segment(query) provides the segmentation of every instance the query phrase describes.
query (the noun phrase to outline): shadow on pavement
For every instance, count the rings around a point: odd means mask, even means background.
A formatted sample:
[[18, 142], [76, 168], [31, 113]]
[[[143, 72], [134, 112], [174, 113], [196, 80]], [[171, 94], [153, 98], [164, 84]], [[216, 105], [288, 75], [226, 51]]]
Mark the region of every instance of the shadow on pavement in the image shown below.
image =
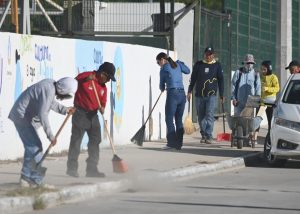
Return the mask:
[[182, 149], [178, 151], [176, 150], [163, 150], [159, 148], [149, 148], [141, 147], [140, 149], [156, 151], [163, 152], [170, 152], [185, 153], [199, 155], [207, 156], [224, 157], [238, 157], [245, 156], [250, 154], [257, 153], [257, 151], [237, 150], [233, 149], [219, 148], [213, 147], [215, 148], [208, 148], [207, 145], [204, 149], [204, 147], [191, 148], [185, 147]]

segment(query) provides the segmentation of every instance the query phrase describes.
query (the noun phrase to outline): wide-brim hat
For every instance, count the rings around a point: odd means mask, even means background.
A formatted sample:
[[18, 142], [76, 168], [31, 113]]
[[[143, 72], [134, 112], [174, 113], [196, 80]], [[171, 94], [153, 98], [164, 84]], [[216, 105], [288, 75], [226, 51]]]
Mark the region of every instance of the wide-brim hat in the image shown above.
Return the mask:
[[100, 66], [97, 72], [103, 72], [107, 74], [109, 78], [113, 81], [116, 81], [115, 76], [114, 78], [115, 72], [115, 67], [112, 63], [108, 62], [105, 62], [101, 65]]
[[244, 58], [243, 64], [251, 64], [249, 63], [253, 64], [256, 64], [254, 58], [255, 57], [251, 54], [246, 54]]

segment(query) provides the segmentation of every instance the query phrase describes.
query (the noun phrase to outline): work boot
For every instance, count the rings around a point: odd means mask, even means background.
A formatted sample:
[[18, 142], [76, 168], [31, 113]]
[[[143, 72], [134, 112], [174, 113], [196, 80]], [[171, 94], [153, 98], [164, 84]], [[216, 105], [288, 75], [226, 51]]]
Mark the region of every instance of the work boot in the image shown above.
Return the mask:
[[86, 177], [97, 177], [101, 178], [105, 177], [105, 174], [101, 172], [100, 172], [97, 170], [93, 171], [87, 171], [86, 173]]
[[79, 176], [78, 172], [75, 170], [68, 170], [67, 169], [66, 174], [72, 177], [78, 178]]

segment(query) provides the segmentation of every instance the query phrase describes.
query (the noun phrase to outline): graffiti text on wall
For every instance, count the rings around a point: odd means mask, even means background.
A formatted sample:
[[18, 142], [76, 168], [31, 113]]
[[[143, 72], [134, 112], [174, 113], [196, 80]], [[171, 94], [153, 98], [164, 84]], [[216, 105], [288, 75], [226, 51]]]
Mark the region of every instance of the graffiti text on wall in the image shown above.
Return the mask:
[[26, 73], [27, 77], [30, 77], [32, 83], [34, 80], [34, 76], [35, 78], [36, 74], [35, 68], [32, 67], [28, 65], [26, 67]]
[[102, 64], [103, 62], [103, 56], [101, 51], [94, 49], [94, 54], [93, 59], [94, 57], [94, 63], [97, 64]]
[[[40, 79], [47, 78], [53, 79], [53, 68], [51, 64], [51, 54], [49, 48], [49, 46], [45, 45], [41, 45], [35, 44], [35, 58], [39, 63], [39, 69], [38, 67], [36, 71], [33, 67], [31, 73], [35, 75], [31, 75], [32, 80], [37, 73], [38, 75]], [[29, 69], [30, 71], [30, 68]]]
[[44, 61], [46, 60], [51, 61], [51, 55], [49, 51], [49, 47], [44, 45], [39, 45], [35, 44], [35, 59], [39, 61]]
[[21, 41], [20, 54], [23, 55], [25, 54], [23, 53], [30, 52], [32, 49], [31, 43], [32, 37], [33, 36], [24, 35], [21, 37]]

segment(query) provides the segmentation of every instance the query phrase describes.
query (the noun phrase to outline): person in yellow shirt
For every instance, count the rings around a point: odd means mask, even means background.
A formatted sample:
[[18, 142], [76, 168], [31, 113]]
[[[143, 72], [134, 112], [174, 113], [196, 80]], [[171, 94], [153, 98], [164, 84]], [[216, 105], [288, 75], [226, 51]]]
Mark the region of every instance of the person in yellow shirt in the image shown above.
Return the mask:
[[262, 75], [261, 80], [261, 97], [263, 104], [267, 106], [266, 110], [266, 114], [268, 122], [268, 131], [270, 131], [271, 125], [271, 121], [273, 113], [273, 105], [275, 102], [277, 93], [279, 92], [280, 88], [278, 79], [276, 75], [272, 73], [272, 68], [271, 61], [267, 60], [261, 63], [261, 71]]

